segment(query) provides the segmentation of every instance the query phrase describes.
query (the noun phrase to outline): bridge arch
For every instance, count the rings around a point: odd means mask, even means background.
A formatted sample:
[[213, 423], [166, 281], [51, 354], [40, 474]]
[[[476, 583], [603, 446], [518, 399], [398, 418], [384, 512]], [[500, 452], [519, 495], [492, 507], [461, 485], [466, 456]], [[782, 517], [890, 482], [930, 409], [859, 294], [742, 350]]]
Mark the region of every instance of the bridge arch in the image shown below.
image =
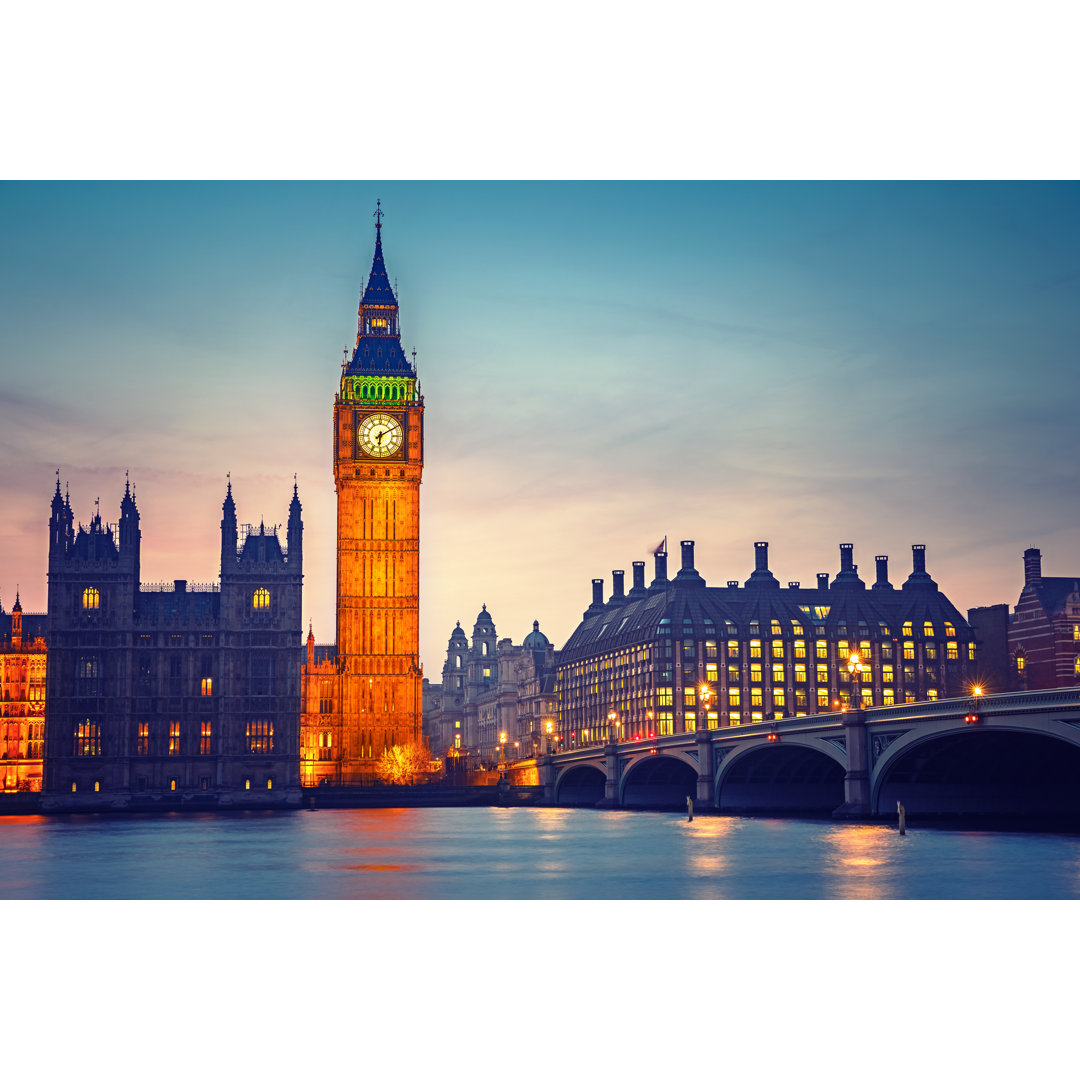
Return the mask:
[[696, 796], [698, 766], [696, 760], [691, 754], [675, 750], [654, 754], [646, 753], [635, 756], [626, 767], [620, 780], [618, 799], [620, 805], [626, 807], [684, 809], [687, 798]]
[[556, 779], [554, 801], [556, 805], [571, 806], [595, 806], [604, 798], [605, 792], [606, 772], [599, 764], [583, 762], [573, 764], [560, 772]]
[[1073, 724], [1040, 717], [981, 717], [976, 725], [967, 725], [953, 718], [900, 734], [881, 754], [871, 774], [871, 812], [880, 815], [892, 815], [899, 800], [909, 815], [963, 815], [1011, 818], [1068, 817], [1080, 819], [1080, 729]]
[[846, 769], [846, 755], [840, 748], [829, 742], [811, 735], [785, 735], [779, 742], [757, 741], [734, 749], [724, 757], [715, 771], [714, 804], [719, 809], [749, 812], [777, 812], [830, 813], [844, 803], [844, 777]]

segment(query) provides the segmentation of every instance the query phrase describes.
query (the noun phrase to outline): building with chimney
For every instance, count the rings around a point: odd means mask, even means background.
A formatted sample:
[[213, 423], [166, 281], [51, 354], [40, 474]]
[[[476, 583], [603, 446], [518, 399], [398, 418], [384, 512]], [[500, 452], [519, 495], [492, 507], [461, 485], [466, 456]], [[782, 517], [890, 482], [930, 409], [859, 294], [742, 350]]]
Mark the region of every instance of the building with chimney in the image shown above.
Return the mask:
[[924, 545], [913, 545], [913, 569], [899, 589], [888, 580], [888, 556], [877, 556], [875, 581], [869, 586], [859, 577], [851, 544], [840, 544], [840, 568], [831, 582], [828, 573], [818, 574], [816, 588], [805, 588], [795, 580], [782, 587], [768, 567], [768, 543], [755, 544], [755, 568], [746, 581], [730, 580], [722, 587], [709, 586], [694, 565], [694, 541], [681, 543], [681, 567], [672, 579], [667, 576], [667, 550], [655, 552], [654, 580], [645, 585], [645, 562], [633, 562], [633, 587], [626, 593], [621, 569], [612, 572], [612, 593], [605, 601], [603, 579], [594, 579], [592, 601], [559, 656], [556, 677], [559, 743], [564, 748], [605, 741], [612, 737], [636, 739], [699, 729], [741, 725], [842, 709], [937, 699], [969, 693], [977, 647], [971, 628], [926, 571]]
[[1036, 690], [1077, 685], [1080, 681], [1080, 576], [1046, 577], [1042, 572], [1040, 548], [1029, 548], [1024, 553], [1024, 584], [1007, 631], [1008, 649], [1012, 676], [1017, 689]]
[[0, 792], [40, 791], [43, 771], [46, 671], [46, 616], [41, 613], [23, 613], [18, 591], [12, 610], [6, 613], [0, 603]]
[[118, 525], [105, 524], [97, 507], [88, 525], [76, 527], [69, 498], [61, 496], [58, 475], [49, 528], [45, 765], [42, 804], [45, 809], [102, 809], [127, 806], [292, 805], [300, 800], [299, 745], [302, 555], [301, 507], [295, 483], [286, 528], [239, 525], [230, 481], [222, 508], [220, 583], [193, 586], [181, 578], [163, 586], [140, 581], [140, 516], [130, 483], [125, 486]]

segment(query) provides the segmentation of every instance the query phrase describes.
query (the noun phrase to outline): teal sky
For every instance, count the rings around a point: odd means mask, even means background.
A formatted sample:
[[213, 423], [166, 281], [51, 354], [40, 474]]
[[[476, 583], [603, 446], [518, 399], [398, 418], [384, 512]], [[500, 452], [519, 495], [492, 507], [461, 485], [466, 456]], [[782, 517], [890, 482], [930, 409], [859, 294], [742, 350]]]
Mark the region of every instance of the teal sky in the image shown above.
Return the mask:
[[415, 349], [426, 403], [427, 458], [422, 495], [421, 661], [436, 680], [455, 619], [469, 630], [485, 602], [500, 634], [519, 642], [534, 620], [561, 647], [590, 601], [590, 579], [626, 569], [662, 540], [696, 539], [698, 567], [712, 585], [750, 576], [755, 540], [769, 540], [771, 569], [782, 583], [838, 569], [838, 543], [852, 541], [862, 577], [873, 580], [875, 555], [888, 554], [894, 584], [909, 574], [911, 543], [926, 543], [928, 569], [957, 607], [1016, 601], [1025, 546], [1041, 547], [1046, 574], [1080, 574], [1074, 452], [1080, 328], [1080, 186], [1070, 183], [470, 183], [5, 183], [0, 185], [0, 475], [6, 502], [0, 526], [0, 598], [9, 610], [18, 584], [26, 610], [45, 608], [48, 508], [57, 467], [83, 523], [101, 497], [103, 518], [114, 521], [129, 469], [143, 521], [143, 581], [216, 580], [221, 502], [230, 471], [241, 522], [284, 523], [296, 472], [305, 520], [305, 617], [321, 642], [333, 640], [334, 519], [330, 416], [343, 351], [354, 340], [356, 303], [372, 259], [375, 198], [382, 198], [387, 270], [398, 281], [405, 349]]

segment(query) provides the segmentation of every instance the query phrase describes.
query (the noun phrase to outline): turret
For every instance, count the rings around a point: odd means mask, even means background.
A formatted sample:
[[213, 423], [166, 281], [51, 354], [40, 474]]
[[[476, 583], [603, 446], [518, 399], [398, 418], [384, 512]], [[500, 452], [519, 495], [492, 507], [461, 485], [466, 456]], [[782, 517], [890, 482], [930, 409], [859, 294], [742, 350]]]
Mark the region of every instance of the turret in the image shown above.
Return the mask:
[[227, 494], [223, 504], [223, 514], [221, 526], [221, 572], [224, 576], [226, 571], [235, 567], [237, 557], [238, 535], [238, 529], [235, 504], [232, 495], [230, 478], [227, 488]]
[[22, 642], [22, 611], [18, 588], [16, 598], [12, 611], [11, 636], [11, 643], [13, 647], [18, 648]]
[[51, 508], [49, 538], [49, 555], [62, 555], [66, 549], [70, 529], [69, 520], [65, 510], [65, 503], [60, 490], [59, 470], [57, 470], [56, 488], [52, 501]]
[[130, 481], [126, 480], [124, 497], [121, 504], [121, 513], [118, 529], [118, 535], [121, 558], [128, 562], [134, 572], [134, 579], [137, 583], [140, 579], [140, 554], [141, 544], [140, 517], [131, 488]]
[[287, 547], [288, 563], [293, 570], [300, 571], [302, 567], [302, 538], [303, 526], [301, 516], [301, 504], [298, 498], [298, 489], [294, 479], [294, 491], [292, 500], [290, 504], [287, 532]]

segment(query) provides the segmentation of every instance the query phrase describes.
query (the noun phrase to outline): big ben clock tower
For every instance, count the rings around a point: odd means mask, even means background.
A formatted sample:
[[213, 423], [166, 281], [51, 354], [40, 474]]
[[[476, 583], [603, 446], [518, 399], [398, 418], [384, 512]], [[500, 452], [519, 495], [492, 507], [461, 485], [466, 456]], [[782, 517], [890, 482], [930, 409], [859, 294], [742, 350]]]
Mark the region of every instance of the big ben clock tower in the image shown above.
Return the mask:
[[381, 249], [381, 203], [376, 212], [376, 242], [371, 272], [359, 306], [358, 333], [351, 359], [346, 359], [334, 405], [334, 470], [337, 499], [337, 609], [338, 705], [341, 715], [341, 780], [347, 784], [371, 776], [385, 748], [421, 741], [421, 672], [419, 662], [419, 492], [423, 463], [423, 404], [414, 367], [401, 348], [398, 302], [389, 282]]

